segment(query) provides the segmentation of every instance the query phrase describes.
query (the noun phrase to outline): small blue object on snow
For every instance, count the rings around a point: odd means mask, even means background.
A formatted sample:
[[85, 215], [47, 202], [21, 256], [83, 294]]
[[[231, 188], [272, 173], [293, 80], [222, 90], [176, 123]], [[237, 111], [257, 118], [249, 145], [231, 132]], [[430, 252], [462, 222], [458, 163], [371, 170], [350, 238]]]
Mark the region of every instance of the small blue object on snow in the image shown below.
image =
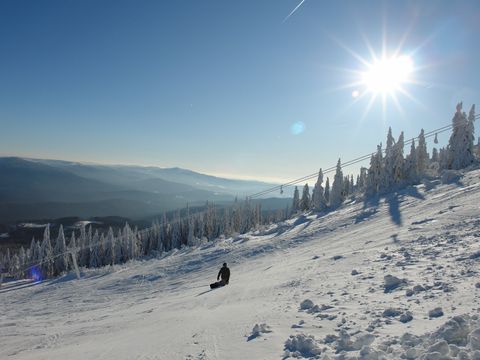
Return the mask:
[[290, 128], [292, 134], [294, 135], [298, 135], [304, 132], [305, 130], [305, 125], [302, 121], [298, 121], [294, 123], [293, 123]]

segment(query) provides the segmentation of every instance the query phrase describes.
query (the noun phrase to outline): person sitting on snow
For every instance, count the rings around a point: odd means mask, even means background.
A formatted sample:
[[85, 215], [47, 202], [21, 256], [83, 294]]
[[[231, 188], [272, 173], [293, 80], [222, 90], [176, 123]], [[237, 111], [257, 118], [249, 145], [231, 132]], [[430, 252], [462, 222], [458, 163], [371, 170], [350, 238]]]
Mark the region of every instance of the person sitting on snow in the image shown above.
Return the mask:
[[230, 275], [230, 271], [228, 267], [227, 268], [227, 263], [223, 263], [223, 267], [220, 270], [217, 276], [217, 282], [221, 276], [221, 280], [220, 282], [222, 286], [228, 284], [229, 282]]

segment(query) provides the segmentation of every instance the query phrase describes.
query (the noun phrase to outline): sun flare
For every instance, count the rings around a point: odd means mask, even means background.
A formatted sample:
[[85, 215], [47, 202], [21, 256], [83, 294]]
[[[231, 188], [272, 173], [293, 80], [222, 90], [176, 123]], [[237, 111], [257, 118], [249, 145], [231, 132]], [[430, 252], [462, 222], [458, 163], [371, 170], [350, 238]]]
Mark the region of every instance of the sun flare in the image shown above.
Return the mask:
[[368, 65], [367, 70], [361, 74], [361, 82], [366, 88], [366, 90], [376, 95], [379, 94], [384, 95], [388, 94], [393, 95], [396, 91], [401, 90], [402, 85], [411, 81], [411, 77], [414, 67], [412, 57], [404, 55], [388, 58], [384, 57]]

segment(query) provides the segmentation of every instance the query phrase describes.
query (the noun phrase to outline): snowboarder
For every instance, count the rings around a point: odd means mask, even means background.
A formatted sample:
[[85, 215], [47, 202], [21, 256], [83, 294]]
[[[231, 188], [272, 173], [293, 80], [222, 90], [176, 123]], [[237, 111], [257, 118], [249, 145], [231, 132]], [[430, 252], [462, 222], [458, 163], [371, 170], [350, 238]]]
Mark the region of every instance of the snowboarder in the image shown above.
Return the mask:
[[[230, 273], [230, 271], [228, 267], [227, 268], [227, 263], [223, 263], [223, 267], [220, 270], [217, 276], [217, 282], [210, 285], [210, 286], [212, 289], [226, 285], [229, 283]], [[221, 281], [220, 279], [221, 277]]]

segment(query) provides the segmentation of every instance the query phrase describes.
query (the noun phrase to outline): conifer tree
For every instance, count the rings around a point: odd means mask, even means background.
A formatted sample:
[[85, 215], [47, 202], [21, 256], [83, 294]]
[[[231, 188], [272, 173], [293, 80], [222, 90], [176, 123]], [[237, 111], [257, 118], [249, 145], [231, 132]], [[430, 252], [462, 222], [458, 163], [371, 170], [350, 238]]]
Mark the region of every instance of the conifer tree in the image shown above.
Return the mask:
[[414, 138], [413, 140], [412, 138], [412, 142], [410, 150], [410, 154], [407, 156], [405, 166], [405, 175], [408, 181], [415, 183], [418, 181], [418, 175], [417, 170], [418, 172], [417, 159], [417, 155]]
[[63, 225], [60, 225], [57, 239], [56, 240], [54, 251], [54, 271], [56, 275], [60, 274], [67, 269], [68, 265], [68, 254], [66, 251], [66, 243], [64, 234]]
[[439, 155], [438, 151], [436, 147], [433, 147], [432, 152], [431, 162], [438, 163], [439, 161]]
[[330, 196], [330, 205], [335, 208], [339, 206], [340, 206], [344, 199], [342, 192], [343, 188], [343, 174], [341, 168], [341, 160], [339, 159], [337, 163], [335, 177], [334, 175], [334, 180]]
[[98, 230], [96, 230], [94, 234], [90, 243], [90, 247], [89, 249], [90, 253], [89, 258], [89, 267], [91, 268], [95, 268], [100, 266], [101, 264], [101, 260], [99, 254], [99, 242], [100, 236], [99, 238]]
[[299, 210], [300, 210], [300, 203], [299, 192], [297, 187], [296, 185], [294, 192], [292, 208], [292, 211], [295, 212]]
[[449, 140], [448, 148], [448, 168], [458, 170], [470, 165], [474, 160], [471, 143], [473, 145], [473, 136], [472, 132], [473, 121], [470, 127], [467, 119], [466, 114], [462, 112], [462, 103], [457, 104], [456, 112], [452, 121], [453, 128], [451, 136]]
[[383, 188], [389, 189], [393, 183], [394, 161], [394, 145], [395, 141], [392, 135], [391, 127], [389, 127], [387, 138], [385, 156], [384, 160], [385, 164], [384, 168], [385, 168], [384, 181]]
[[472, 161], [473, 163], [475, 152], [475, 143], [474, 145], [475, 138], [474, 134], [475, 132], [474, 128], [475, 116], [475, 104], [473, 104], [469, 112], [467, 129], [468, 143], [468, 152], [473, 155], [472, 156]]
[[404, 180], [405, 176], [404, 171], [405, 165], [405, 161], [403, 153], [404, 151], [404, 135], [403, 131], [402, 131], [397, 142], [394, 147], [393, 152], [393, 170], [392, 175], [394, 184], [399, 184]]
[[69, 260], [69, 264], [71, 264], [70, 269], [73, 269], [74, 267], [74, 262], [76, 262], [78, 266], [78, 250], [76, 242], [75, 231], [72, 231], [72, 233], [68, 246], [68, 250], [70, 254], [71, 260], [70, 262]]
[[307, 182], [304, 186], [301, 200], [300, 201], [300, 210], [305, 211], [309, 210], [311, 205], [311, 200], [309, 188], [308, 184]]
[[417, 172], [417, 176], [422, 177], [426, 174], [426, 171], [428, 167], [428, 164], [429, 156], [427, 152], [427, 148], [423, 129], [422, 128], [418, 138], [418, 145], [416, 149], [416, 158]]
[[318, 176], [317, 181], [314, 188], [314, 196], [312, 196], [313, 206], [316, 211], [322, 211], [326, 209], [327, 205], [326, 198], [325, 200], [324, 188], [322, 187], [323, 179], [323, 173], [321, 168], [320, 168]]
[[327, 205], [330, 204], [330, 185], [329, 178], [327, 177], [325, 185], [324, 198], [325, 196], [326, 203]]
[[41, 254], [40, 258], [42, 262], [41, 266], [43, 274], [48, 277], [53, 275], [53, 249], [51, 244], [50, 233], [50, 224], [47, 224], [44, 231], [43, 240], [41, 246]]

